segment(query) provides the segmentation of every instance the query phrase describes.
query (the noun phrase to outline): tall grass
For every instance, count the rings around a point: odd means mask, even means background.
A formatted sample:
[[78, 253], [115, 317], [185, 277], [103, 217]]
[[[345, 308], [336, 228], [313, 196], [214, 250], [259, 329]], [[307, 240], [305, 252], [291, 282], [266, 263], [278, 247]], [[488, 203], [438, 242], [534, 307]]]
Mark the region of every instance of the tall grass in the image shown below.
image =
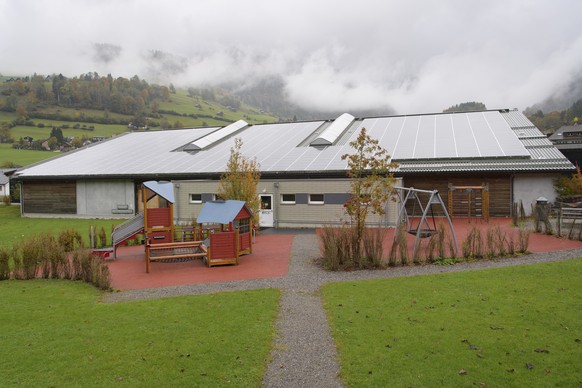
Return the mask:
[[319, 236], [322, 244], [323, 252], [322, 258], [323, 264], [327, 269], [335, 271], [340, 270], [382, 268], [386, 266], [386, 261], [384, 257], [383, 243], [387, 234], [385, 230], [380, 228], [367, 228], [363, 236], [362, 244], [357, 244], [357, 234], [355, 228], [350, 226], [345, 225], [340, 227], [335, 227], [327, 226], [323, 228]]
[[82, 280], [104, 290], [110, 288], [110, 274], [107, 266], [99, 257], [92, 255], [91, 251], [83, 249], [84, 244], [78, 232], [71, 230], [65, 230], [57, 237], [48, 232], [31, 236], [26, 239], [22, 239], [14, 243], [11, 249], [0, 247], [0, 280], [12, 279], [23, 280], [38, 278], [50, 278], [59, 279]]
[[[361, 251], [357, 253], [356, 234], [353, 228], [348, 226], [336, 227], [326, 226], [319, 235], [322, 247], [322, 260], [325, 268], [336, 271], [341, 270], [383, 268], [398, 266], [431, 264], [454, 263], [458, 261], [458, 253], [456, 244], [444, 223], [440, 223], [437, 227], [437, 232], [428, 238], [421, 239], [419, 246], [415, 253], [414, 257], [410, 258], [409, 249], [410, 239], [403, 225], [394, 230], [395, 235], [387, 255], [385, 254], [387, 230], [379, 228], [367, 228], [361, 246]], [[521, 227], [516, 231], [508, 232], [497, 225], [489, 225], [486, 230], [482, 230], [476, 226], [471, 227], [467, 236], [461, 243], [462, 254], [460, 258], [465, 260], [513, 256], [527, 252], [530, 232]]]
[[474, 259], [503, 257], [526, 253], [528, 250], [530, 232], [520, 227], [515, 237], [515, 233], [507, 233], [498, 225], [488, 227], [485, 234], [485, 241], [483, 241], [483, 236], [478, 228], [473, 225], [462, 245], [463, 256], [468, 259]]

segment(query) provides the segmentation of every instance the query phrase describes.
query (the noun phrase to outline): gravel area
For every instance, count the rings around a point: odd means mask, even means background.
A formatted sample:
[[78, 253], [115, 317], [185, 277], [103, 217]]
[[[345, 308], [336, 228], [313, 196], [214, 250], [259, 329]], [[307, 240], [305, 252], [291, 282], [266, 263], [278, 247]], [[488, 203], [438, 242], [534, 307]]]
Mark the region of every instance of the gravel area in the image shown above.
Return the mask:
[[339, 369], [338, 358], [335, 345], [330, 334], [329, 327], [319, 294], [320, 285], [331, 282], [349, 281], [455, 272], [547, 262], [561, 261], [582, 256], [582, 249], [533, 254], [514, 258], [481, 261], [444, 266], [431, 265], [399, 267], [382, 270], [344, 272], [332, 272], [324, 270], [314, 264], [314, 260], [319, 254], [319, 244], [317, 236], [313, 234], [299, 234], [294, 237], [289, 272], [286, 277], [158, 288], [117, 292], [104, 295], [103, 302], [116, 302], [241, 290], [268, 288], [278, 288], [282, 290], [281, 304], [276, 324], [277, 335], [266, 374], [263, 381], [264, 387], [295, 387], [299, 386], [340, 387], [344, 385], [338, 377]]

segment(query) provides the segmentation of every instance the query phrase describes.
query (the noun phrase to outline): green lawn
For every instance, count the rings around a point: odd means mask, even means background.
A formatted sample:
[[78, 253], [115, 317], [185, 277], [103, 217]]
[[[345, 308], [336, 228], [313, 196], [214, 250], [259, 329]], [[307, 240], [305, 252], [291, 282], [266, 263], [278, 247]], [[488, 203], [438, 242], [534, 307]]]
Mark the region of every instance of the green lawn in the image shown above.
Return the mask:
[[274, 334], [274, 321], [278, 307], [279, 291], [274, 289], [182, 297], [126, 303], [105, 304], [98, 301], [100, 293], [90, 286], [79, 282], [45, 280], [0, 282], [0, 320], [2, 327], [0, 334], [0, 374], [3, 386], [142, 386], [161, 387], [166, 386], [209, 387], [228, 386], [239, 387], [260, 386]]
[[91, 226], [98, 228], [104, 228], [108, 237], [109, 243], [112, 227], [124, 221], [115, 219], [81, 219], [59, 218], [20, 218], [20, 206], [10, 206], [0, 205], [0, 238], [0, 247], [11, 247], [13, 243], [23, 238], [50, 231], [56, 236], [61, 230], [72, 229], [76, 229], [81, 235], [88, 246], [89, 244], [89, 231]]
[[6, 161], [9, 161], [21, 166], [25, 166], [34, 163], [56, 156], [61, 154], [47, 151], [21, 150], [13, 149], [11, 144], [0, 143], [0, 164]]
[[341, 360], [341, 375], [348, 386], [393, 386], [397, 387], [452, 386], [498, 387], [515, 386], [579, 386], [582, 379], [582, 258], [564, 262], [522, 266], [452, 274], [436, 275], [346, 283], [328, 284], [322, 290]]

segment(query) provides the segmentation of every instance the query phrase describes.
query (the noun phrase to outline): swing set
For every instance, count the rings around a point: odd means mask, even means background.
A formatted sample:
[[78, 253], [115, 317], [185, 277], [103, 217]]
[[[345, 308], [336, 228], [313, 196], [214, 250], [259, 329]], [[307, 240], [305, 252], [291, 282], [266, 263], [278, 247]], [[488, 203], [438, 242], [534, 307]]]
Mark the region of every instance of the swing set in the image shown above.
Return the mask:
[[[419, 189], [402, 187], [393, 187], [395, 193], [400, 204], [400, 209], [398, 219], [398, 226], [405, 225], [405, 230], [410, 234], [415, 236], [414, 253], [415, 258], [421, 239], [431, 237], [439, 233], [437, 228], [433, 206], [440, 206], [441, 210], [448, 222], [454, 244], [455, 254], [457, 249], [457, 240], [452, 222], [443, 200], [437, 190], [423, 190]], [[424, 205], [419, 195], [428, 196], [428, 199]], [[412, 210], [411, 215], [408, 214], [407, 207], [411, 201]], [[414, 224], [419, 216], [416, 213], [417, 206], [421, 214], [418, 223]], [[429, 211], [432, 224], [429, 221]], [[394, 237], [396, 240], [396, 232]]]

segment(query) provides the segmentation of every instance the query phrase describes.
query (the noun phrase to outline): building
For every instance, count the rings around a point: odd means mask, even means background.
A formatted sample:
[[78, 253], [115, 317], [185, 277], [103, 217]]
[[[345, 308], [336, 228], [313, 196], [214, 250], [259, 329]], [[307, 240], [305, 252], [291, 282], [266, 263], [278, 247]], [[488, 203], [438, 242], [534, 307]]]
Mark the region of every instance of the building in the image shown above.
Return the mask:
[[6, 176], [2, 170], [0, 170], [0, 199], [6, 196], [10, 197], [10, 181], [7, 175]]
[[[362, 127], [385, 148], [399, 166], [394, 172], [400, 185], [422, 189], [438, 189], [446, 204], [451, 188], [482, 187], [488, 192], [490, 216], [511, 216], [513, 202], [522, 202], [527, 212], [539, 196], [553, 200], [556, 196], [553, 186], [554, 179], [561, 174], [574, 172], [574, 167], [554, 145], [521, 113], [515, 110], [490, 110], [476, 112], [428, 114], [359, 118], [344, 114], [334, 120], [249, 125], [242, 120], [224, 127], [138, 132], [129, 133], [53, 158], [18, 171], [15, 177], [21, 184], [22, 216], [129, 217], [139, 211], [138, 187], [144, 180], [174, 181], [176, 202], [174, 212], [179, 223], [193, 221], [204, 202], [214, 199], [220, 176], [224, 171], [235, 138], [241, 138], [243, 145], [241, 151], [245, 156], [256, 159], [260, 165], [261, 181], [258, 190], [263, 206], [261, 221], [263, 226], [288, 227], [305, 227], [339, 222], [345, 218], [343, 203], [347, 201], [350, 181], [346, 178], [347, 162], [340, 157], [352, 152], [350, 144]], [[373, 223], [390, 223], [394, 221], [396, 204], [388, 203], [388, 217], [371, 219]]]
[[582, 125], [574, 124], [576, 125], [562, 126], [549, 137], [550, 141], [555, 145], [558, 150], [575, 165], [582, 166]]

